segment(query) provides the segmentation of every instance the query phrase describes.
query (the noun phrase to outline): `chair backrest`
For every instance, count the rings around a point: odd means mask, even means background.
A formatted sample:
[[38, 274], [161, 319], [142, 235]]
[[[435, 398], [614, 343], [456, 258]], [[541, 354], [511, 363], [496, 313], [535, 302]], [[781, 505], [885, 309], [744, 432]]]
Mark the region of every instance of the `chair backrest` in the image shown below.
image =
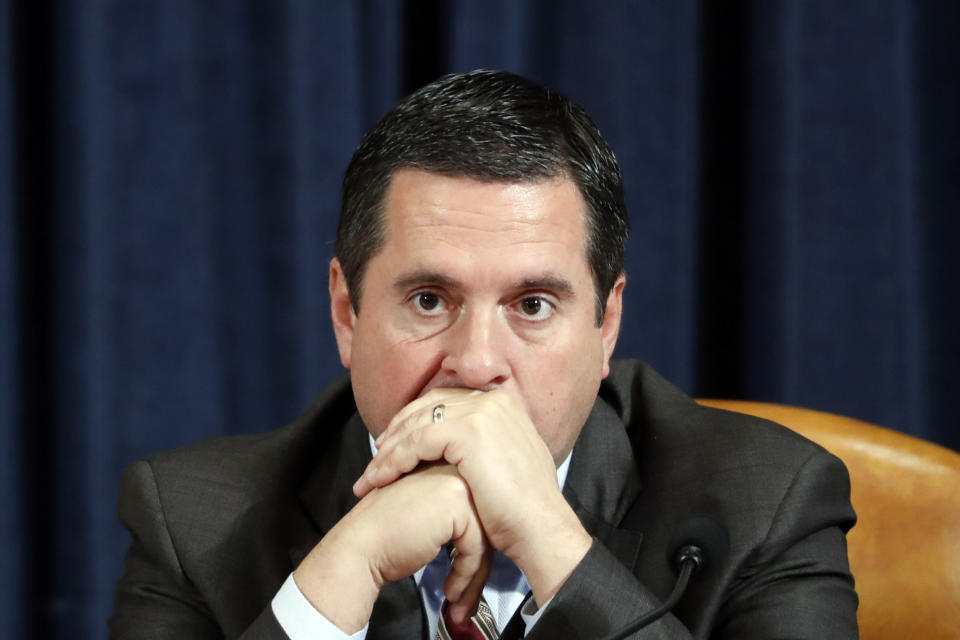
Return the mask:
[[858, 618], [862, 640], [917, 638], [960, 638], [960, 454], [920, 439], [847, 417], [806, 409], [766, 403], [725, 400], [698, 400], [701, 404], [766, 418], [782, 424], [826, 448], [845, 462], [851, 476], [851, 499], [858, 516], [858, 524], [848, 533], [848, 553], [860, 600]]

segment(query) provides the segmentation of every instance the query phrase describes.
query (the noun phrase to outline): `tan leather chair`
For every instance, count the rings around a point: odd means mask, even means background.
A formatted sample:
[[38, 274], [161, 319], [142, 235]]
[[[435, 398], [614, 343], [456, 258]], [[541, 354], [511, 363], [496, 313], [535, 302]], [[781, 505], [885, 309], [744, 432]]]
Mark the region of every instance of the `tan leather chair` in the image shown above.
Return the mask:
[[702, 404], [770, 419], [786, 426], [823, 446], [845, 462], [851, 477], [851, 498], [859, 520], [848, 536], [848, 553], [860, 600], [858, 616], [862, 640], [895, 639], [960, 639], [960, 454], [935, 444], [855, 419], [807, 409], [765, 403], [725, 400], [698, 400]]

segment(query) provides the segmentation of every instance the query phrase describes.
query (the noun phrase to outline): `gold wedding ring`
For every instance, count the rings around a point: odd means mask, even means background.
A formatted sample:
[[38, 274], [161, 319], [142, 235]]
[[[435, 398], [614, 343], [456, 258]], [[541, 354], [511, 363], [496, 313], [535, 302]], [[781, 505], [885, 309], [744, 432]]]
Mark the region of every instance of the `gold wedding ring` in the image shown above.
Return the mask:
[[444, 422], [444, 414], [445, 404], [437, 404], [433, 409], [433, 423]]

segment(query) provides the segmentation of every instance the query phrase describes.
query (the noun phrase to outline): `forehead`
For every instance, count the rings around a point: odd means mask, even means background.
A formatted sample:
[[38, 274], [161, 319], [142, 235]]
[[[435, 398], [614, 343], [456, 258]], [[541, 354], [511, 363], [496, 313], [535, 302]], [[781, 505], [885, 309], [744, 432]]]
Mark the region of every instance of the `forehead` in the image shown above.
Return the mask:
[[412, 243], [416, 248], [437, 241], [467, 249], [516, 245], [561, 244], [571, 248], [584, 248], [586, 235], [585, 204], [575, 183], [568, 179], [562, 178], [532, 182], [505, 182], [485, 181], [459, 176], [449, 176], [416, 169], [405, 168], [397, 171], [392, 178], [384, 199], [384, 210], [387, 245]]

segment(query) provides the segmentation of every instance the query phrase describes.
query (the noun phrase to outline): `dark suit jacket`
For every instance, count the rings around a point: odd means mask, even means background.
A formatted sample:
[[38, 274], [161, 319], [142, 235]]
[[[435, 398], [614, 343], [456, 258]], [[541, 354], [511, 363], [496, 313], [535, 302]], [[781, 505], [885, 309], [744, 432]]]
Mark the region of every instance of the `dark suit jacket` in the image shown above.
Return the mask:
[[[701, 407], [640, 362], [618, 362], [614, 367], [576, 444], [564, 493], [596, 541], [586, 557], [555, 597], [528, 638], [598, 638], [654, 607], [669, 594], [676, 577], [668, 557], [683, 540], [682, 532], [695, 518], [708, 517], [728, 533], [728, 550], [715, 552], [673, 612], [635, 638], [855, 638], [857, 600], [847, 562], [844, 532], [854, 523], [847, 472], [837, 458], [787, 429], [762, 420]], [[288, 574], [320, 538], [356, 502], [350, 487], [370, 458], [366, 429], [356, 415], [349, 384], [345, 379], [329, 388], [308, 411], [284, 429], [258, 435], [222, 438], [136, 462], [124, 473], [118, 511], [133, 537], [124, 575], [118, 584], [111, 634], [119, 638], [285, 638], [270, 610], [270, 601]], [[412, 578], [387, 585], [374, 608], [367, 638], [425, 638], [427, 625]]]

